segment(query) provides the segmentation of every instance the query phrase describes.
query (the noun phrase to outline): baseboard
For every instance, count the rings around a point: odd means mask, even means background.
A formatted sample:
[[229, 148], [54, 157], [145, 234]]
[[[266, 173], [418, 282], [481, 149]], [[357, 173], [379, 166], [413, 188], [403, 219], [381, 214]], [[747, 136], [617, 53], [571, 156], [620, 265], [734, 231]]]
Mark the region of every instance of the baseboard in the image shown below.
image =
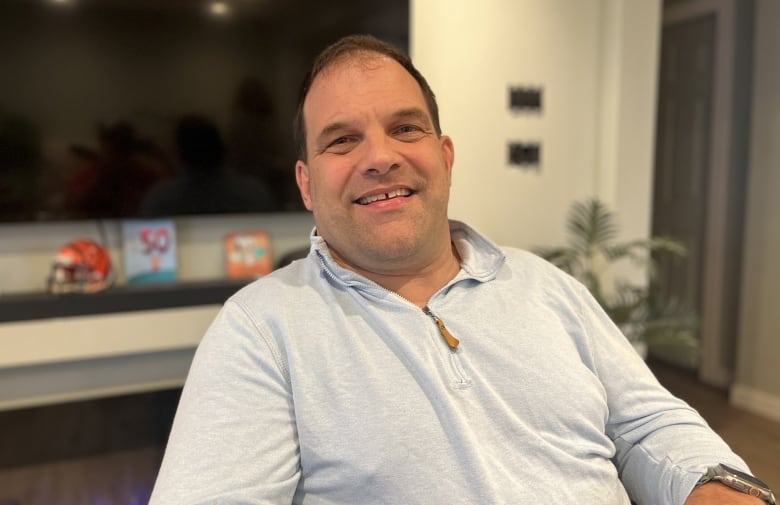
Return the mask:
[[734, 384], [730, 389], [730, 403], [734, 406], [769, 419], [780, 422], [780, 396], [771, 394], [742, 384]]

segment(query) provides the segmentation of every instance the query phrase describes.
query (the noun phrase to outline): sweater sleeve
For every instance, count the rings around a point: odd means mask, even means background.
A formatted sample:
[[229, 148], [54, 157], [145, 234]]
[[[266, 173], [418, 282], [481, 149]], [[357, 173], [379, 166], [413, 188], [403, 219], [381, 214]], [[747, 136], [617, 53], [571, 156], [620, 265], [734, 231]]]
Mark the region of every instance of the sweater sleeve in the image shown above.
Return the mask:
[[614, 442], [616, 449], [615, 462], [624, 485], [634, 501], [641, 504], [682, 505], [707, 467], [723, 462], [747, 471], [746, 465], [688, 404], [672, 395], [660, 385], [643, 360], [590, 294], [582, 288], [582, 312], [591, 351], [592, 366], [605, 388], [609, 410], [606, 433]]
[[228, 301], [207, 331], [197, 350], [181, 397], [164, 457], [150, 503], [154, 505], [215, 503], [226, 504], [291, 504], [300, 475], [299, 454], [293, 404], [287, 371], [278, 350], [264, 334], [265, 328], [249, 317], [237, 303]]

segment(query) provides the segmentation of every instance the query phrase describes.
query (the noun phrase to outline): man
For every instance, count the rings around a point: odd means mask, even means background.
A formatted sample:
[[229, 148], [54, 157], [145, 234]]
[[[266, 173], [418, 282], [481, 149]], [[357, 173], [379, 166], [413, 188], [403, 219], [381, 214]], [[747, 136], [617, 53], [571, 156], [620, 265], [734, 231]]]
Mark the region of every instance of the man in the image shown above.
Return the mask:
[[629, 504], [759, 504], [763, 501], [716, 482], [697, 484], [708, 469], [722, 463], [746, 472], [745, 465], [692, 409], [662, 388], [627, 342], [581, 285], [546, 262], [524, 251], [499, 248], [464, 224], [447, 220], [447, 208], [454, 154], [452, 139], [441, 135], [435, 98], [426, 82], [403, 54], [371, 37], [357, 36], [339, 41], [319, 56], [302, 90], [296, 124], [300, 144], [295, 176], [306, 207], [313, 212], [315, 224], [309, 256], [244, 288], [227, 302], [200, 344], [184, 390], [151, 503], [388, 504]]

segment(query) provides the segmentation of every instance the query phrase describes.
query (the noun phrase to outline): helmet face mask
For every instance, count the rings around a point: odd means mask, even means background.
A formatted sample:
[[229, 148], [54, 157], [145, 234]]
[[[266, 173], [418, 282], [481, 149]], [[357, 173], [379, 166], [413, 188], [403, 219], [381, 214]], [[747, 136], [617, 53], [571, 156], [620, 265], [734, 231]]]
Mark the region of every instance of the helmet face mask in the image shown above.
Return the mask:
[[48, 279], [48, 291], [55, 294], [66, 293], [94, 293], [110, 287], [113, 281], [113, 275], [110, 256], [105, 248], [92, 240], [80, 239], [68, 243], [59, 250], [52, 265]]

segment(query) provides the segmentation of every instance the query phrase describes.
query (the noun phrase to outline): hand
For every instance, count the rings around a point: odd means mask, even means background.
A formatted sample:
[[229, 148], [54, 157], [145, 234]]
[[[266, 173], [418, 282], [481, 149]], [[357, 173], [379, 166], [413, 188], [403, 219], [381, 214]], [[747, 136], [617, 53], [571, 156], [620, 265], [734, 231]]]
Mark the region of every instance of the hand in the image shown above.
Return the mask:
[[699, 487], [689, 495], [688, 499], [685, 501], [685, 505], [765, 505], [764, 501], [760, 499], [732, 489], [727, 486], [717, 482], [709, 482]]

